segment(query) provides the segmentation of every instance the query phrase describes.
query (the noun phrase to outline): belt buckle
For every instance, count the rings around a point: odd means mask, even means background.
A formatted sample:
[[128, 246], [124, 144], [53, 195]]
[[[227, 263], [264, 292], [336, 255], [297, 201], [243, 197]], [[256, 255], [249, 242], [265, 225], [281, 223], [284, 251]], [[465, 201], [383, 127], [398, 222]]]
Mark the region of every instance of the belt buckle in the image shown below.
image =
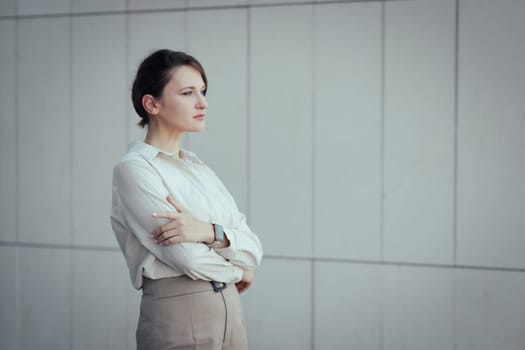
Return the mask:
[[[223, 282], [220, 282], [210, 281], [210, 283], [212, 286], [214, 292], [219, 292], [226, 288], [227, 286], [227, 284]], [[218, 286], [217, 283], [222, 283], [222, 286]]]

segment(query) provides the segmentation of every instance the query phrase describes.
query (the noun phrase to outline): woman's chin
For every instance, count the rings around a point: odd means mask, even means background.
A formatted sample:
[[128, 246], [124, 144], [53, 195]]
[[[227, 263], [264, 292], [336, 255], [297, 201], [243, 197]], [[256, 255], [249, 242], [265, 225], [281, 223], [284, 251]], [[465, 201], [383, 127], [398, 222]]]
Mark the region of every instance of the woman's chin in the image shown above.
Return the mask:
[[191, 128], [188, 130], [186, 131], [191, 132], [200, 132], [204, 130], [205, 128], [205, 123], [203, 122], [201, 122], [200, 125], [195, 126]]

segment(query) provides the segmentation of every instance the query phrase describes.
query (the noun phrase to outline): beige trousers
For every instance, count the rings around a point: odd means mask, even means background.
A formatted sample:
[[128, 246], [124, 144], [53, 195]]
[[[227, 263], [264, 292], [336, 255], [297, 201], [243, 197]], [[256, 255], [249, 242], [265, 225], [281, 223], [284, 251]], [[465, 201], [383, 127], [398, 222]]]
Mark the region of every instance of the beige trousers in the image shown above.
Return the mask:
[[[226, 288], [215, 292], [210, 282], [199, 280], [195, 281], [185, 276], [155, 280], [144, 278], [143, 293], [140, 308], [140, 313], [136, 336], [138, 350], [166, 350], [170, 349], [191, 350], [248, 350], [245, 325], [239, 294], [234, 284], [228, 284]], [[216, 283], [216, 287], [222, 287], [223, 283]]]

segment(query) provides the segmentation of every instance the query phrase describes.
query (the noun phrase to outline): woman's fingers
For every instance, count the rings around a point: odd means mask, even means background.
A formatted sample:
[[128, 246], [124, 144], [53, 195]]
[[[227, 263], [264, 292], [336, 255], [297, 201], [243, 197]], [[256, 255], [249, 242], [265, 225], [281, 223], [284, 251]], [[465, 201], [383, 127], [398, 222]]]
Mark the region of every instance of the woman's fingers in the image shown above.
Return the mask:
[[152, 214], [155, 218], [166, 218], [171, 220], [169, 222], [161, 226], [151, 233], [150, 237], [157, 243], [160, 244], [165, 241], [171, 237], [176, 235], [176, 231], [175, 231], [177, 223], [176, 220], [179, 214], [176, 213], [162, 212], [156, 212]]
[[155, 242], [156, 243], [160, 245], [169, 245], [177, 243], [183, 242], [185, 238], [184, 238], [183, 234], [179, 233], [178, 231], [174, 229], [169, 229], [171, 230], [164, 231], [157, 235], [152, 235], [152, 238]]
[[177, 230], [177, 224], [175, 221], [171, 221], [166, 224], [156, 229], [150, 236], [155, 242], [160, 244], [168, 239], [173, 238], [171, 237], [179, 236], [180, 234], [179, 230]]
[[174, 236], [167, 237], [167, 238], [161, 241], [157, 241], [157, 244], [162, 245], [170, 245], [179, 243], [183, 242], [183, 241], [182, 237], [178, 235], [174, 235]]
[[164, 218], [171, 219], [171, 220], [175, 219], [179, 216], [178, 213], [168, 212], [155, 212], [151, 215], [154, 217], [159, 218]]
[[251, 282], [241, 281], [235, 284], [235, 285], [237, 289], [240, 294], [247, 290], [251, 285]]
[[167, 231], [173, 230], [176, 229], [178, 223], [174, 220], [173, 220], [159, 227], [152, 232], [152, 236], [156, 236], [155, 237]]
[[[197, 220], [181, 206], [170, 197], [169, 196], [168, 201], [175, 206], [178, 212], [155, 212], [151, 215], [156, 218], [164, 219], [168, 219], [169, 221], [151, 233], [151, 237], [157, 244], [171, 244], [183, 242], [197, 242], [204, 241], [208, 233], [206, 229], [211, 229], [211, 225]], [[168, 241], [166, 240], [173, 236], [177, 236], [178, 237]]]
[[166, 240], [171, 238], [172, 237], [176, 236], [176, 234], [175, 230], [166, 230], [168, 231], [161, 232], [157, 234], [154, 234], [152, 238], [156, 241], [155, 242], [159, 244]]

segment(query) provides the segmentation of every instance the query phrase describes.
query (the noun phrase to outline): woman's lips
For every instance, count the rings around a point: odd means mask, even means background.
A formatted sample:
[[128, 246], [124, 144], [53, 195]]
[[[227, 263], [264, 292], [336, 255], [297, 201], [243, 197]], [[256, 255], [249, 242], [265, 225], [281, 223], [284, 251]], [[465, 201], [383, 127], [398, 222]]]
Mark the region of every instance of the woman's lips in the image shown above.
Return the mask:
[[204, 114], [200, 114], [195, 116], [192, 118], [199, 120], [203, 120], [205, 119], [205, 115]]

